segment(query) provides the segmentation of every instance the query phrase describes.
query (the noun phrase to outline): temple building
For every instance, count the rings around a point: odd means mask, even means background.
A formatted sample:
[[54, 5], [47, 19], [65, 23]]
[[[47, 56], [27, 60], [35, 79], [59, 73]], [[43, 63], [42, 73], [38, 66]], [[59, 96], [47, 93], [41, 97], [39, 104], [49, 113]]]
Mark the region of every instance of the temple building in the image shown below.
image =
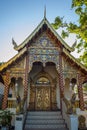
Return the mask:
[[84, 105], [85, 105], [83, 90], [83, 86], [87, 81], [87, 68], [82, 64], [73, 56], [70, 54], [75, 50], [67, 44], [58, 34], [53, 28], [45, 16], [40, 23], [30, 35], [19, 45], [18, 46], [14, 40], [12, 40], [12, 41], [14, 45], [14, 49], [19, 52], [18, 53], [8, 61], [2, 65], [0, 67], [0, 100], [2, 100], [2, 104], [0, 101], [0, 106], [2, 109], [11, 108], [15, 108], [16, 98], [19, 95], [21, 99], [26, 99], [27, 103], [27, 110], [30, 111], [55, 111], [59, 110], [62, 111], [62, 100], [64, 97], [68, 100], [71, 99], [72, 92], [70, 91], [73, 90], [76, 94], [76, 103], [77, 107], [83, 110], [85, 109]]

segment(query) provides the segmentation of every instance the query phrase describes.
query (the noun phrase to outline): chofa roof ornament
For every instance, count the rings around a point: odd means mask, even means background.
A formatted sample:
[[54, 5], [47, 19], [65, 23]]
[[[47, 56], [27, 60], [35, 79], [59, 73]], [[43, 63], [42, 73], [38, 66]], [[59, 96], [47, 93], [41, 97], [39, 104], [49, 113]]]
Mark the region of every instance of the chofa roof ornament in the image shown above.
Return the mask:
[[12, 43], [14, 47], [14, 50], [17, 46], [17, 43], [15, 42], [13, 38], [12, 39]]

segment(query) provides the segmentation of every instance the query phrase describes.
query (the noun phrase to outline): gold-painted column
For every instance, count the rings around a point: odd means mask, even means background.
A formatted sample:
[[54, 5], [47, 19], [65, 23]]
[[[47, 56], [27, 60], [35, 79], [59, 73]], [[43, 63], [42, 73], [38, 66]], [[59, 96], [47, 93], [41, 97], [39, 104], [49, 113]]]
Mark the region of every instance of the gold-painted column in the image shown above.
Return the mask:
[[27, 53], [26, 58], [25, 69], [24, 82], [24, 98], [28, 97], [27, 96], [28, 90], [28, 77], [29, 65], [29, 57]]
[[4, 83], [5, 87], [4, 90], [4, 94], [2, 106], [2, 109], [6, 109], [7, 107], [8, 94], [9, 88], [10, 77], [10, 73], [8, 72], [6, 72], [6, 74], [4, 78]]
[[78, 91], [79, 101], [80, 109], [83, 110], [84, 110], [84, 105], [83, 92], [82, 83], [82, 79], [80, 74], [77, 74], [78, 87]]
[[62, 66], [63, 68], [62, 63], [62, 52], [60, 52], [59, 55], [59, 80], [60, 92], [60, 98], [63, 98], [64, 96], [64, 89], [63, 76], [63, 70]]

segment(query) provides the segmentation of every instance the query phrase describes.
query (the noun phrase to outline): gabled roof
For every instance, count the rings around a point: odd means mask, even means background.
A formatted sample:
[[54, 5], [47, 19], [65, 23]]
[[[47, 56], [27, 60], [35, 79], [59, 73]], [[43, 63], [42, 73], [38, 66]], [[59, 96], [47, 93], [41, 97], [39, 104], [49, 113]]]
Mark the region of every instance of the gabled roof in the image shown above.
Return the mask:
[[21, 51], [8, 61], [1, 65], [0, 67], [0, 71], [2, 71], [14, 62], [21, 56], [26, 52], [26, 48], [23, 48], [25, 49], [21, 49], [23, 50]]
[[63, 48], [64, 55], [65, 53], [69, 58], [70, 59], [76, 64], [78, 65], [76, 66], [78, 66], [83, 70], [86, 72], [87, 75], [87, 68], [74, 57], [65, 49]]
[[43, 26], [45, 23], [47, 26], [54, 35], [62, 44], [68, 51], [69, 49], [69, 52], [74, 51], [72, 50], [74, 49], [69, 46], [68, 45], [58, 34], [53, 28], [46, 18], [45, 16], [44, 18], [36, 28], [31, 34], [32, 35], [30, 35], [19, 45], [14, 48], [14, 49], [18, 51], [25, 47], [26, 45], [35, 35]]
[[66, 54], [69, 58], [70, 59], [82, 69], [80, 70], [84, 70], [87, 75], [87, 68], [83, 65], [69, 53], [74, 50], [72, 49], [74, 48], [69, 47], [65, 42], [57, 33], [52, 27], [46, 18], [45, 17], [33, 32], [32, 32], [30, 36], [25, 39], [19, 46], [15, 46], [15, 50], [19, 51], [18, 54], [17, 54], [7, 62], [0, 66], [0, 72], [4, 70], [10, 65], [23, 55], [25, 52], [26, 54], [27, 49], [26, 48], [27, 43], [29, 43], [29, 42], [35, 35], [35, 33], [36, 35], [38, 31], [42, 28], [45, 23], [47, 26], [54, 35], [60, 42], [63, 46], [63, 50], [64, 54]]

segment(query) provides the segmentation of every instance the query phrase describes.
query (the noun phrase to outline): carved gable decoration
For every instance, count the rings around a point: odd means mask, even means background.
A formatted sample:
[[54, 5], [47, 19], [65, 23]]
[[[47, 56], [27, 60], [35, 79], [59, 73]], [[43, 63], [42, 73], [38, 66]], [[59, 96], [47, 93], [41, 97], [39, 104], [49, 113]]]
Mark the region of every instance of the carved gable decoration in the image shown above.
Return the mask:
[[58, 65], [59, 54], [58, 47], [56, 47], [54, 42], [52, 41], [54, 40], [52, 40], [48, 37], [46, 33], [42, 33], [36, 40], [37, 41], [32, 42], [30, 47], [29, 48], [29, 62], [30, 60], [29, 65], [30, 68], [28, 69], [31, 70], [32, 66], [33, 63], [39, 61], [37, 62], [42, 62], [44, 67], [47, 61], [48, 62], [52, 62]]
[[51, 41], [49, 37], [45, 34], [43, 33], [41, 36], [36, 39], [37, 40], [30, 45], [32, 46], [41, 47], [45, 48], [43, 47], [55, 47], [55, 43], [54, 45], [53, 41]]
[[15, 70], [16, 71], [17, 70], [24, 69], [24, 63], [25, 59], [21, 59], [23, 60], [20, 60], [16, 62], [15, 63], [13, 67], [12, 66], [11, 70]]

